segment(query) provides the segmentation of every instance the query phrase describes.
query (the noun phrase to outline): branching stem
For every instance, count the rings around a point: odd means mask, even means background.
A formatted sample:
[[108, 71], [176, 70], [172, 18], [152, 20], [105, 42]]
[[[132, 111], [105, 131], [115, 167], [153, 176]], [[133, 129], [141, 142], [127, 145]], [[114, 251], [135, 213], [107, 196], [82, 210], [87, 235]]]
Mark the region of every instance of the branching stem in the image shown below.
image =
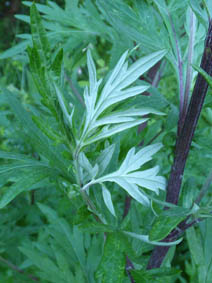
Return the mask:
[[[206, 94], [208, 88], [208, 84], [202, 76], [201, 74], [198, 74], [197, 78], [190, 103], [188, 109], [183, 127], [178, 138], [177, 139], [176, 144], [175, 157], [167, 187], [167, 194], [166, 201], [174, 204], [178, 203], [184, 170], [192, 140], [197, 124]], [[201, 68], [210, 75], [212, 75], [212, 21], [210, 21], [209, 27], [205, 42], [205, 46], [204, 51], [201, 62]], [[154, 249], [148, 265], [148, 269], [156, 268], [160, 266], [169, 249], [168, 247], [158, 247]]]

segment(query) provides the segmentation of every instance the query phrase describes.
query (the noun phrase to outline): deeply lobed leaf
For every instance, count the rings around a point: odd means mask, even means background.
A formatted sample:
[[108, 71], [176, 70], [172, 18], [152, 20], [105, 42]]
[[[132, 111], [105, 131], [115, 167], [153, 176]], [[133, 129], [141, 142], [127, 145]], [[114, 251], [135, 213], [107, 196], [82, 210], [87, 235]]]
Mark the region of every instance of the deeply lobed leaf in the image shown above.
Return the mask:
[[96, 179], [94, 176], [92, 180], [81, 189], [86, 190], [90, 186], [94, 184], [108, 182], [112, 182], [116, 183], [125, 190], [136, 200], [142, 204], [148, 206], [150, 202], [146, 193], [138, 187], [142, 187], [155, 192], [157, 194], [159, 193], [159, 189], [164, 190], [166, 183], [165, 179], [161, 176], [156, 176], [159, 171], [159, 166], [146, 170], [142, 171], [137, 171], [142, 165], [146, 163], [152, 159], [152, 155], [156, 153], [160, 149], [162, 145], [160, 144], [154, 144], [141, 149], [135, 154], [135, 148], [132, 148], [128, 153], [126, 157], [118, 170], [112, 173]]
[[[101, 80], [97, 81], [95, 64], [94, 63], [89, 50], [87, 51], [87, 62], [88, 66], [90, 87], [85, 89], [84, 93], [84, 97], [86, 108], [86, 116], [84, 125], [82, 130], [82, 134], [79, 140], [79, 148], [115, 134], [135, 126], [147, 120], [141, 119], [138, 117], [151, 113], [160, 115], [163, 114], [150, 108], [148, 109], [139, 109], [133, 108], [126, 110], [122, 110], [118, 112], [110, 110], [108, 114], [103, 114], [107, 109], [112, 109], [115, 103], [124, 101], [129, 98], [146, 91], [149, 87], [146, 85], [134, 87], [130, 87], [138, 78], [140, 76], [159, 61], [166, 54], [166, 50], [156, 52], [142, 58], [137, 61], [128, 68], [128, 64], [125, 62], [128, 52], [124, 53], [115, 67], [100, 94], [99, 91], [99, 87], [101, 83]], [[102, 129], [100, 128], [101, 126], [105, 126]]]

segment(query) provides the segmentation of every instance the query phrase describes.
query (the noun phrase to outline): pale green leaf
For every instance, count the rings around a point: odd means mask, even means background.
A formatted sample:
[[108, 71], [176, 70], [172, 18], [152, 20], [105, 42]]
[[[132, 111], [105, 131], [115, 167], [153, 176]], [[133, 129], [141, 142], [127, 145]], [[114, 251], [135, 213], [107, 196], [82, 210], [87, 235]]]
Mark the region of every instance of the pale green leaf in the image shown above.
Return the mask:
[[95, 120], [97, 121], [93, 124], [93, 128], [94, 128], [107, 124], [115, 124], [129, 122], [133, 121], [136, 119], [133, 117], [137, 117], [146, 115], [150, 113], [158, 114], [159, 115], [163, 115], [163, 113], [159, 111], [157, 111], [153, 109], [147, 109], [143, 108], [139, 109], [133, 108], [129, 110], [127, 110], [116, 112], [112, 112], [112, 114], [105, 116], [104, 115], [101, 119]]
[[79, 159], [78, 159], [80, 167], [83, 169], [84, 169], [88, 176], [87, 177], [84, 173], [83, 178], [84, 182], [88, 180], [90, 180], [94, 178], [95, 178], [98, 173], [99, 168], [97, 163], [96, 165], [95, 163], [95, 166], [93, 167], [86, 156], [82, 151], [79, 155]]
[[113, 155], [115, 149], [115, 145], [113, 144], [109, 146], [104, 149], [98, 157], [96, 161], [96, 163], [97, 163], [99, 167], [99, 171], [98, 175], [101, 176], [104, 172], [108, 166], [110, 162]]
[[[101, 81], [97, 81], [96, 76], [96, 68], [89, 50], [87, 54], [87, 62], [88, 66], [90, 87], [85, 89], [84, 93], [84, 97], [86, 108], [86, 117], [81, 136], [78, 143], [79, 148], [115, 134], [135, 126], [145, 121], [140, 119], [140, 117], [149, 113], [161, 114], [163, 113], [150, 109], [137, 109], [133, 108], [116, 112], [107, 113], [107, 115], [100, 118], [100, 116], [103, 112], [116, 103], [127, 99], [145, 91], [150, 87], [145, 85], [134, 87], [130, 87], [138, 78], [141, 75], [158, 62], [166, 54], [166, 50], [162, 50], [151, 54], [140, 59], [128, 68], [127, 62], [125, 62], [128, 52], [124, 53], [115, 67], [105, 85], [102, 91], [98, 94]], [[97, 128], [106, 125], [101, 130]], [[112, 123], [115, 126], [111, 126]]]
[[24, 52], [27, 47], [28, 46], [32, 43], [31, 42], [30, 40], [25, 40], [10, 48], [0, 54], [0, 59], [5, 59], [7, 58], [14, 57], [19, 54]]
[[30, 24], [30, 17], [25, 15], [17, 14], [16, 13], [15, 18], [24, 22]]
[[100, 134], [95, 135], [93, 138], [89, 138], [88, 140], [83, 143], [83, 145], [87, 145], [95, 142], [104, 138], [106, 138], [123, 131], [127, 129], [131, 128], [140, 124], [143, 123], [149, 119], [147, 118], [143, 118], [145, 119], [134, 119], [133, 121], [119, 124], [114, 126], [108, 127], [110, 126], [106, 126], [101, 130]]
[[70, 109], [70, 113], [71, 112], [69, 115], [67, 108], [65, 104], [63, 95], [59, 88], [55, 83], [54, 85], [56, 92], [59, 103], [61, 108], [64, 115], [64, 116], [71, 127], [72, 129], [72, 120], [73, 116], [74, 108]]
[[157, 166], [147, 170], [141, 171], [136, 171], [144, 164], [152, 159], [152, 155], [156, 153], [160, 149], [162, 145], [160, 144], [155, 144], [143, 148], [136, 153], [135, 152], [135, 148], [130, 149], [126, 157], [118, 170], [114, 172], [101, 177], [97, 179], [92, 180], [81, 189], [85, 190], [89, 187], [94, 184], [106, 182], [114, 182], [116, 183], [125, 190], [136, 200], [142, 204], [148, 206], [151, 204], [146, 193], [143, 192], [139, 187], [145, 188], [155, 192], [157, 194], [159, 193], [159, 189], [165, 190], [166, 183], [165, 179], [161, 176], [156, 176], [159, 171], [159, 167]]
[[149, 236], [147, 235], [143, 235], [134, 233], [132, 232], [124, 231], [122, 232], [126, 235], [128, 235], [136, 239], [140, 240], [149, 244], [160, 246], [171, 246], [179, 244], [182, 240], [182, 238], [178, 240], [171, 242], [163, 242], [151, 241], [149, 240]]
[[118, 86], [115, 87], [118, 87], [120, 89], [122, 89], [126, 87], [131, 84], [137, 79], [144, 73], [153, 66], [165, 56], [167, 52], [166, 50], [162, 50], [153, 53], [142, 58], [137, 61], [131, 66], [130, 66], [128, 70], [125, 74], [120, 81], [116, 82], [118, 83]]
[[115, 218], [116, 216], [114, 208], [112, 201], [111, 194], [109, 190], [108, 190], [104, 184], [101, 184], [102, 188], [102, 192], [104, 203], [105, 201], [105, 204], [113, 216], [114, 214]]
[[95, 65], [93, 60], [91, 54], [90, 50], [88, 48], [87, 55], [87, 61], [89, 76], [90, 92], [90, 93], [94, 92], [95, 94], [94, 96], [93, 94], [93, 100], [95, 103], [96, 99], [96, 88], [95, 90], [97, 84], [96, 71]]
[[162, 145], [163, 144], [157, 143], [156, 144], [150, 145], [145, 147], [141, 149], [135, 154], [135, 149], [133, 148], [129, 151], [125, 159], [120, 167], [118, 171], [120, 174], [125, 172], [129, 172], [134, 171], [138, 169], [144, 164], [152, 159], [152, 155], [154, 154], [161, 149]]
[[[127, 99], [131, 97], [133, 97], [146, 91], [149, 89], [149, 86], [135, 86], [137, 87], [133, 87], [126, 90], [118, 91], [114, 91], [112, 95], [108, 98], [106, 98], [103, 104], [99, 107], [98, 112], [99, 113], [103, 112], [106, 109], [110, 106], [115, 104], [116, 103]], [[133, 111], [130, 112], [133, 113]]]
[[146, 195], [140, 190], [136, 184], [130, 183], [126, 181], [126, 179], [120, 176], [121, 177], [116, 176], [118, 177], [113, 177], [106, 179], [109, 181], [117, 183], [117, 184], [125, 190], [126, 190], [128, 194], [132, 196], [135, 200], [141, 203], [142, 205], [149, 206], [149, 201]]

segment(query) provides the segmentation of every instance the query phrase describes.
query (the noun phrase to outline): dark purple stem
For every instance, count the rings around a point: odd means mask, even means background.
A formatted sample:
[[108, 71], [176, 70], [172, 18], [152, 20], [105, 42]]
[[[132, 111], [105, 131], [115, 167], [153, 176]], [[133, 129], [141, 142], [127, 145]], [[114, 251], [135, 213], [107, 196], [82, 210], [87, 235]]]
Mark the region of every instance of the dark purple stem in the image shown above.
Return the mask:
[[127, 195], [125, 199], [125, 203], [124, 208], [123, 218], [125, 218], [127, 215], [130, 209], [131, 204], [131, 200], [132, 198], [131, 197]]
[[[156, 247], [155, 247], [151, 256], [151, 260], [148, 264], [147, 269], [158, 268], [159, 268], [163, 261], [170, 247], [164, 246], [158, 246]], [[171, 232], [166, 238], [161, 241], [171, 242], [175, 241], [180, 236], [189, 228], [198, 223], [204, 219], [196, 219], [189, 223], [186, 223], [189, 217], [179, 224], [177, 228], [172, 231]]]
[[[175, 156], [174, 163], [172, 167], [170, 177], [168, 182], [167, 191], [166, 201], [176, 205], [178, 202], [182, 180], [183, 175], [186, 162], [191, 144], [194, 133], [202, 108], [203, 104], [208, 88], [208, 84], [202, 76], [198, 74], [192, 96], [186, 116], [184, 125], [180, 134], [177, 139], [176, 144]], [[209, 27], [205, 42], [205, 46], [204, 51], [201, 62], [201, 68], [211, 76], [212, 74], [212, 21], [210, 21]], [[148, 265], [148, 269], [156, 268], [160, 266], [169, 248], [167, 247], [156, 247], [153, 252]]]

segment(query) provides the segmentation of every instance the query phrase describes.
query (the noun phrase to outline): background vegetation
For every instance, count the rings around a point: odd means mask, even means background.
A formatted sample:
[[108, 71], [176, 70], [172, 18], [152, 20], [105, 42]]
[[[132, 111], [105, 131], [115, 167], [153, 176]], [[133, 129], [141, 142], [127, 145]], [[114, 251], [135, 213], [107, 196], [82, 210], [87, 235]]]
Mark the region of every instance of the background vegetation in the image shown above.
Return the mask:
[[[122, 190], [119, 182], [106, 182], [106, 189], [99, 184], [91, 183], [88, 200], [80, 191], [96, 177], [100, 178], [116, 171], [121, 166], [132, 146], [138, 152], [147, 146], [152, 146], [149, 155], [151, 160], [142, 166], [142, 171], [159, 166], [160, 171], [155, 173], [168, 179], [175, 156], [175, 142], [182, 128], [197, 75], [191, 64], [198, 67], [204, 50], [204, 42], [212, 9], [211, 1], [187, 1], [157, 0], [153, 1], [98, 0], [36, 1], [38, 10], [31, 8], [32, 1], [0, 1], [0, 31], [2, 39], [0, 43], [0, 206], [0, 283], [37, 281], [46, 282], [212, 282], [212, 236], [211, 205], [212, 111], [211, 89], [209, 89], [192, 143], [184, 174], [178, 205], [170, 205], [169, 212], [163, 212], [167, 193], [161, 189], [156, 196], [159, 185], [140, 186], [144, 196], [131, 197], [129, 185]], [[150, 86], [148, 90], [110, 107], [100, 114], [100, 118], [120, 110], [139, 108], [147, 111], [135, 118], [135, 127], [126, 126], [126, 130], [95, 141], [96, 136], [92, 133], [89, 140], [83, 140], [83, 155], [79, 158], [72, 154], [83, 131], [89, 113], [84, 89], [96, 83], [93, 65], [95, 61], [97, 79], [104, 78], [103, 85], [107, 83], [114, 67], [127, 49], [129, 52], [126, 59], [130, 67], [142, 57], [153, 53], [157, 55], [129, 85], [140, 88]], [[185, 219], [191, 227], [182, 230], [173, 241], [184, 238], [179, 244], [171, 246], [160, 268], [146, 269], [154, 246], [160, 242]], [[141, 204], [145, 199], [146, 195], [150, 201], [147, 206]], [[162, 149], [153, 150], [158, 143], [163, 145]], [[66, 122], [69, 118], [73, 120], [73, 128]], [[95, 134], [102, 135], [102, 125]], [[81, 159], [78, 170], [74, 162]], [[104, 88], [100, 85], [99, 94]], [[66, 106], [69, 112], [65, 116]], [[122, 231], [134, 233], [128, 235]]]

